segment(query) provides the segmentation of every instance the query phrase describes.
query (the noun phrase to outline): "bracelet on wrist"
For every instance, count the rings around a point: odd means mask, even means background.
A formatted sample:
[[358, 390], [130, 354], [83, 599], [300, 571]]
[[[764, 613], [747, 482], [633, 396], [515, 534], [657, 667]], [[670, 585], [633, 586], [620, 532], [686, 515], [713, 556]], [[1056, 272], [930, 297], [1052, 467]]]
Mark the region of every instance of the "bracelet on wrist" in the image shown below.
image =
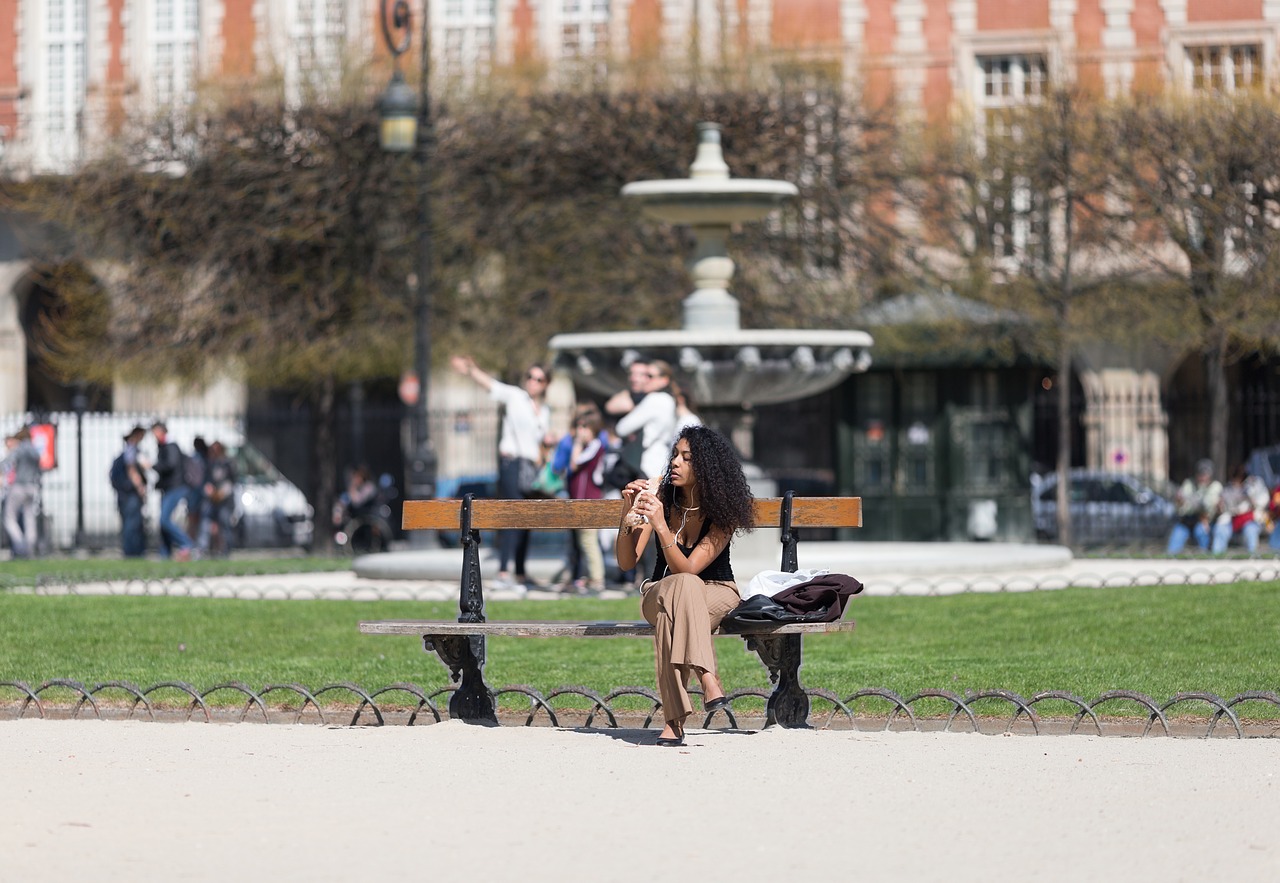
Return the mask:
[[672, 546], [676, 545], [676, 541], [674, 537], [673, 539], [669, 544], [659, 546], [659, 550], [665, 550], [672, 547]]

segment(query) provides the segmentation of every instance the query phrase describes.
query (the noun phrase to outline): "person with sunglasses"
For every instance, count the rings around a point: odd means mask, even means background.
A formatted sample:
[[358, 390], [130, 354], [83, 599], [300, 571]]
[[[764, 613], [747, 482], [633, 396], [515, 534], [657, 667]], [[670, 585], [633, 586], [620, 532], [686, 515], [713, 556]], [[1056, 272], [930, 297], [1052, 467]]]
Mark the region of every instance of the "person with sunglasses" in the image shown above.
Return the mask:
[[[550, 431], [551, 413], [545, 396], [551, 379], [547, 368], [537, 364], [530, 366], [523, 376], [520, 387], [504, 383], [480, 369], [470, 355], [453, 355], [450, 360], [453, 369], [488, 391], [491, 399], [502, 405], [503, 412], [500, 429], [498, 491], [501, 498], [519, 499], [541, 465], [544, 450], [555, 445], [556, 441]], [[513, 589], [522, 594], [533, 584], [525, 572], [530, 530], [504, 530], [499, 533], [499, 570], [496, 587]]]

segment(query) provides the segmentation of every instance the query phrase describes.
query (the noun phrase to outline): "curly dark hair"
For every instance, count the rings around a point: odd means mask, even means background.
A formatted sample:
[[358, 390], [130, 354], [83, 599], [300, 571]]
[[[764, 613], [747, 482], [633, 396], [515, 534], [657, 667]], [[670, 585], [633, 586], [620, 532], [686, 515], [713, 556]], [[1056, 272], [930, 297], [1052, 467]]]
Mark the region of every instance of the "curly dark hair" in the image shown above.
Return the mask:
[[[682, 429], [675, 441], [686, 440], [689, 446], [693, 471], [697, 482], [699, 502], [704, 518], [716, 527], [726, 530], [731, 534], [746, 533], [754, 529], [754, 517], [753, 496], [744, 474], [739, 456], [732, 444], [725, 436], [713, 429], [702, 425], [692, 425]], [[675, 443], [658, 491], [659, 498], [668, 510], [675, 504], [675, 488], [671, 482], [670, 461], [674, 457]]]

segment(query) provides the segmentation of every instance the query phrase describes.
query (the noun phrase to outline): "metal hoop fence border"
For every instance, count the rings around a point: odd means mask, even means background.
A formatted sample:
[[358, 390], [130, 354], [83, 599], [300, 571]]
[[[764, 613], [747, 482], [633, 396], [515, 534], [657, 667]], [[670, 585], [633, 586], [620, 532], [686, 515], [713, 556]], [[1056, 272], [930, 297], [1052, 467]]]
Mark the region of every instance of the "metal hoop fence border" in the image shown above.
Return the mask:
[[[1064, 691], [1043, 691], [1028, 698], [1006, 690], [968, 691], [962, 694], [940, 689], [923, 690], [905, 698], [889, 688], [863, 688], [843, 698], [823, 688], [805, 689], [811, 703], [810, 725], [822, 729], [864, 730], [866, 721], [882, 721], [882, 731], [1048, 734], [1050, 719], [1074, 736], [1088, 719], [1084, 732], [1099, 736], [1133, 735], [1134, 726], [1142, 722], [1140, 737], [1199, 733], [1198, 738], [1213, 738], [1225, 719], [1228, 738], [1280, 738], [1280, 720], [1270, 719], [1246, 726], [1239, 716], [1239, 708], [1256, 703], [1280, 710], [1280, 694], [1270, 691], [1247, 691], [1227, 699], [1203, 691], [1179, 692], [1163, 702], [1133, 690], [1107, 691], [1091, 701]], [[244, 697], [244, 706], [219, 711], [225, 720], [356, 726], [386, 726], [398, 715], [411, 727], [429, 714], [433, 724], [444, 720], [440, 698], [454, 691], [453, 684], [431, 690], [409, 683], [395, 683], [372, 691], [350, 682], [331, 683], [313, 691], [297, 683], [267, 684], [258, 689], [234, 680], [202, 689], [181, 681], [165, 681], [143, 688], [122, 679], [89, 684], [58, 677], [33, 687], [21, 680], [0, 681], [0, 710], [10, 709], [0, 721], [48, 717], [55, 710], [71, 718], [157, 720], [156, 694], [179, 696], [184, 708], [168, 712], [190, 722], [198, 715], [212, 723], [216, 712], [207, 700], [213, 694], [230, 693]], [[648, 728], [660, 719], [661, 701], [654, 689], [636, 686], [620, 687], [603, 696], [584, 686], [563, 686], [544, 694], [528, 685], [510, 685], [494, 690], [496, 701], [522, 696], [528, 705], [522, 712], [506, 701], [501, 714], [510, 725], [562, 727], [573, 716], [575, 727], [617, 729], [636, 716], [639, 728]], [[762, 719], [768, 690], [752, 688], [729, 692], [729, 705], [704, 715], [702, 728], [740, 730], [739, 720]], [[1046, 719], [1035, 707], [1048, 702], [1062, 703], [1074, 710], [1069, 715]], [[1198, 708], [1209, 716], [1171, 721], [1170, 710]], [[273, 715], [266, 698], [274, 693], [294, 703]], [[321, 705], [320, 696], [345, 695], [359, 703]], [[1143, 717], [1115, 715], [1115, 706], [1138, 707]], [[565, 705], [566, 696], [586, 700], [587, 710]], [[873, 702], [881, 707], [881, 714], [857, 713]], [[105, 709], [98, 699], [120, 697]], [[4, 692], [16, 694], [12, 700], [4, 700]], [[744, 700], [754, 700], [746, 710]]]

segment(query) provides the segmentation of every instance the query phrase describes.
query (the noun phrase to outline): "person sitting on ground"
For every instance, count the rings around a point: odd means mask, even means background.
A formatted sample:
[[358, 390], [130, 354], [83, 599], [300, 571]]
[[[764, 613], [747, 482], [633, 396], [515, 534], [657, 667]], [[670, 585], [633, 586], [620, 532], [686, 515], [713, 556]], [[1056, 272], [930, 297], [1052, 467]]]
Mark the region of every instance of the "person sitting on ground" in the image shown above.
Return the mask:
[[1250, 476], [1243, 464], [1239, 464], [1233, 470], [1227, 485], [1223, 489], [1221, 501], [1221, 513], [1213, 525], [1212, 554], [1219, 556], [1224, 554], [1231, 539], [1235, 536], [1240, 536], [1247, 551], [1251, 556], [1256, 554], [1258, 544], [1266, 514], [1269, 495], [1264, 483], [1255, 476]]
[[623, 489], [624, 511], [615, 547], [618, 565], [624, 570], [634, 567], [645, 547], [652, 543], [659, 553], [650, 579], [643, 584], [641, 606], [644, 618], [655, 627], [655, 665], [665, 724], [656, 744], [663, 746], [683, 745], [685, 721], [693, 710], [687, 690], [690, 675], [697, 675], [703, 689], [703, 707], [710, 712], [729, 703], [718, 677], [711, 632], [741, 602], [730, 560], [729, 546], [735, 534], [754, 529], [753, 498], [736, 451], [726, 437], [702, 425], [683, 429], [673, 448], [666, 472], [654, 491], [647, 480], [636, 480]]
[[369, 468], [362, 464], [351, 470], [346, 490], [339, 497], [335, 505], [332, 519], [334, 527], [340, 527], [348, 521], [365, 513], [376, 500], [378, 493], [378, 487]]
[[1265, 529], [1269, 534], [1268, 546], [1274, 551], [1280, 554], [1280, 482], [1271, 490], [1269, 500], [1266, 508]]
[[1176, 496], [1177, 518], [1167, 544], [1167, 554], [1174, 555], [1181, 552], [1189, 537], [1193, 536], [1202, 550], [1209, 550], [1211, 543], [1211, 525], [1220, 512], [1222, 485], [1213, 478], [1214, 466], [1211, 460], [1203, 459], [1198, 461], [1194, 478], [1188, 478], [1181, 485]]

